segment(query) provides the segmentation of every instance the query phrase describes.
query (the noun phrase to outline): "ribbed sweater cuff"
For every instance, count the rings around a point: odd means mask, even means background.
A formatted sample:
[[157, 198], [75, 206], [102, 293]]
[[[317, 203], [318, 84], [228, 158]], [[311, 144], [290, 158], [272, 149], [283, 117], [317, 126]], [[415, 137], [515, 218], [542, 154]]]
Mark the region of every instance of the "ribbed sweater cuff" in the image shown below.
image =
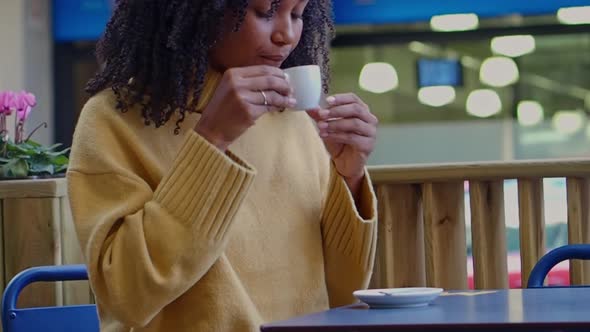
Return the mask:
[[224, 235], [243, 199], [256, 173], [252, 167], [230, 152], [224, 154], [195, 132], [189, 132], [168, 174], [162, 181], [155, 192], [154, 199], [176, 217], [188, 224], [193, 224], [200, 229], [200, 234], [212, 239], [218, 239]]
[[326, 248], [336, 250], [345, 256], [349, 256], [358, 263], [360, 267], [371, 269], [376, 242], [377, 218], [377, 205], [369, 174], [365, 170], [365, 177], [361, 189], [361, 203], [358, 212], [354, 199], [342, 177], [333, 169], [331, 173], [330, 185], [331, 191], [328, 195], [322, 219]]

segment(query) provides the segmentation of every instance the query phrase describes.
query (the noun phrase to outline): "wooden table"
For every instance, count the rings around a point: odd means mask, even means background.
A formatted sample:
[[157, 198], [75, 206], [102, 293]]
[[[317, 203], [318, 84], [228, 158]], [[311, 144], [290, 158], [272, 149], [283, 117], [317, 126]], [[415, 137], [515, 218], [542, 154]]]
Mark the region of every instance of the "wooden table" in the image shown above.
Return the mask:
[[333, 332], [360, 332], [393, 331], [398, 332], [415, 331], [458, 331], [563, 332], [590, 331], [590, 288], [545, 288], [539, 289], [447, 292], [426, 307], [401, 309], [370, 309], [362, 303], [279, 322], [268, 324], [261, 327], [261, 332]]

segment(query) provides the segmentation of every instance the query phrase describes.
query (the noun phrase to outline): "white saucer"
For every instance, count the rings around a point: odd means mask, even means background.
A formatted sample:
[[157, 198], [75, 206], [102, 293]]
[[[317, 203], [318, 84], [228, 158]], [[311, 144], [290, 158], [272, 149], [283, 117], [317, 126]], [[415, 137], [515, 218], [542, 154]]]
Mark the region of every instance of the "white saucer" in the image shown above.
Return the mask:
[[372, 308], [398, 308], [419, 307], [426, 306], [440, 295], [444, 290], [440, 288], [420, 287], [409, 287], [405, 288], [374, 289], [364, 290], [358, 290], [353, 293], [354, 296], [361, 301], [367, 304]]

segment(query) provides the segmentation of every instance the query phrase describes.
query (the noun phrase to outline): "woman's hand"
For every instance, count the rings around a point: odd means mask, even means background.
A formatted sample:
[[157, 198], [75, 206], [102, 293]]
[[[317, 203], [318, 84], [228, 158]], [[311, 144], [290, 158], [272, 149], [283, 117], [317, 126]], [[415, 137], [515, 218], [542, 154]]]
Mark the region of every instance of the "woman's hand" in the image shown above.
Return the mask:
[[335, 95], [327, 98], [328, 108], [308, 110], [308, 114], [317, 122], [320, 136], [324, 142], [338, 172], [347, 182], [354, 194], [364, 175], [364, 168], [375, 145], [378, 120], [370, 111], [368, 106], [354, 93]]
[[270, 66], [254, 66], [250, 67], [234, 68], [226, 70], [210, 102], [203, 111], [200, 119], [195, 128], [196, 132], [218, 148], [223, 151], [249, 128], [266, 112], [281, 110], [295, 105], [295, 100], [290, 97], [292, 91], [284, 73], [281, 69]]

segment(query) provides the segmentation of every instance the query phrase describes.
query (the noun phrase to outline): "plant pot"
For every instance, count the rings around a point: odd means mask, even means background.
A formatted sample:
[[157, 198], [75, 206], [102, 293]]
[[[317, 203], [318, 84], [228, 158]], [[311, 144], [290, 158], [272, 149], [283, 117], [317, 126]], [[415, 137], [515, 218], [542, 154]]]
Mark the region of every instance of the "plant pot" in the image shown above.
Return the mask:
[[[67, 180], [63, 178], [64, 174], [59, 174], [60, 178], [48, 175], [27, 177], [28, 180], [22, 179], [14, 181], [7, 179], [0, 181], [0, 227], [2, 231], [0, 239], [0, 268], [2, 272], [0, 276], [0, 290], [19, 272], [31, 266], [71, 264], [79, 264], [85, 262], [72, 219], [67, 192]], [[19, 298], [19, 307], [30, 307], [86, 304], [91, 303], [90, 288], [87, 281], [63, 283], [36, 283], [24, 289]]]

